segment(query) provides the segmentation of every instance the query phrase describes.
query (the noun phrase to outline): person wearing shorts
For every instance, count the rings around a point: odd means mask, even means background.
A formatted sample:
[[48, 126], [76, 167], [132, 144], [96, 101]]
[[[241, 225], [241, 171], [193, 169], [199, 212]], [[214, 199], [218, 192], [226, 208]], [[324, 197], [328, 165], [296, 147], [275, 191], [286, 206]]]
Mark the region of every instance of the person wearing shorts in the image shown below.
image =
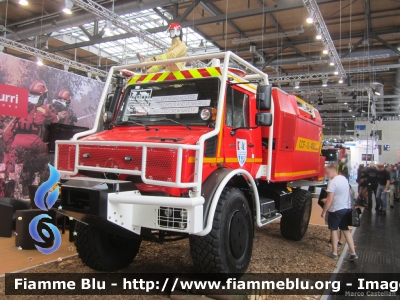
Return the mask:
[[359, 259], [356, 253], [353, 239], [348, 227], [349, 219], [351, 216], [351, 197], [349, 184], [346, 177], [338, 175], [336, 166], [332, 164], [325, 167], [325, 176], [330, 179], [327, 189], [328, 196], [324, 202], [324, 207], [321, 216], [324, 219], [328, 211], [328, 227], [331, 232], [331, 237], [332, 251], [325, 254], [329, 257], [334, 259], [338, 259], [337, 249], [338, 251], [338, 230], [340, 229], [345, 237], [347, 243], [349, 247], [350, 251], [349, 261], [353, 261]]

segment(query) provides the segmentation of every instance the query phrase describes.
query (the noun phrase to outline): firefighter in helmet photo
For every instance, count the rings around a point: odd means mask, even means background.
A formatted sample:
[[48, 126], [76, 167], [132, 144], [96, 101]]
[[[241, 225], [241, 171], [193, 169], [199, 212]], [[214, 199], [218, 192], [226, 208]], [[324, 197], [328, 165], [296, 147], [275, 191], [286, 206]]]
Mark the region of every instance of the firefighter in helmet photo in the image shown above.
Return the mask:
[[[156, 56], [145, 61], [147, 62], [160, 61], [160, 65], [156, 65], [148, 68], [146, 73], [155, 73], [165, 69], [168, 71], [176, 71], [184, 69], [186, 63], [180, 62], [174, 64], [166, 65], [162, 64], [162, 60], [173, 59], [182, 57], [186, 57], [187, 49], [186, 45], [183, 41], [183, 36], [182, 27], [176, 23], [171, 23], [167, 31], [167, 32], [172, 40], [172, 44], [164, 54]], [[144, 56], [138, 53], [138, 57], [141, 62], [144, 62]]]
[[46, 84], [41, 80], [36, 80], [31, 85], [29, 89], [28, 106], [28, 116], [25, 118], [20, 118], [16, 123], [13, 129], [15, 135], [12, 144], [12, 148], [21, 147], [33, 150], [39, 148], [45, 150], [47, 146], [42, 142], [45, 130], [44, 126], [51, 123], [57, 123], [60, 119], [64, 119], [68, 114], [64, 111], [58, 112], [50, 105], [46, 103], [48, 95], [48, 90]]
[[63, 112], [65, 112], [65, 117], [60, 117], [58, 123], [68, 125], [74, 125], [77, 121], [77, 119], [70, 107], [72, 97], [70, 92], [66, 89], [62, 89], [58, 94], [57, 99], [52, 100], [52, 105], [54, 108], [58, 113]]
[[[42, 154], [46, 153], [48, 144], [42, 141], [46, 130], [45, 125], [52, 123], [56, 123], [67, 116], [66, 112], [58, 112], [49, 104], [45, 104], [48, 97], [48, 89], [44, 81], [40, 80], [36, 80], [29, 86], [28, 105], [28, 113], [26, 118], [13, 118], [3, 131], [3, 138], [6, 145], [3, 160], [3, 165], [4, 173], [2, 176], [5, 182], [9, 182], [10, 187], [2, 187], [0, 193], [7, 196], [20, 197], [25, 194], [23, 182], [26, 182], [25, 186], [32, 184], [34, 173], [40, 169], [34, 165], [46, 158]], [[11, 191], [11, 195], [6, 191]]]

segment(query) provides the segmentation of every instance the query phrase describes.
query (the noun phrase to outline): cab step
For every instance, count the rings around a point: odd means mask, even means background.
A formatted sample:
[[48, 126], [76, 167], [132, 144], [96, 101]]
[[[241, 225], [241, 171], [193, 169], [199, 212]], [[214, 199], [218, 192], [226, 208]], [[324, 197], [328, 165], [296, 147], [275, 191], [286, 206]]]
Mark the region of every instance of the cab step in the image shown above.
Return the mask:
[[265, 225], [274, 221], [280, 218], [281, 218], [281, 213], [280, 215], [275, 207], [275, 201], [271, 199], [260, 197], [260, 206], [261, 222], [264, 226]]
[[281, 214], [277, 213], [272, 217], [268, 218], [263, 217], [261, 218], [261, 222], [262, 226], [263, 226], [276, 220], [281, 218], [282, 216]]

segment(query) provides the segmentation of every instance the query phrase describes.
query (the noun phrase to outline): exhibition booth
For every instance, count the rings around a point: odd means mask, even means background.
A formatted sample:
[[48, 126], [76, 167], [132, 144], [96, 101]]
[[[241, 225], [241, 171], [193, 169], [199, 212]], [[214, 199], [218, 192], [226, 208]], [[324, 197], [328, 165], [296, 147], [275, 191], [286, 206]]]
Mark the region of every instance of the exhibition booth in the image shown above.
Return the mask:
[[[54, 210], [47, 211], [50, 216], [48, 222], [58, 228], [61, 233], [63, 247], [56, 253], [46, 256], [39, 252], [35, 246], [36, 241], [31, 237], [29, 226], [32, 219], [43, 213], [43, 207], [39, 208], [35, 203], [35, 194], [39, 186], [49, 178], [49, 169], [48, 164], [54, 164], [55, 140], [69, 140], [75, 133], [90, 129], [93, 125], [98, 101], [104, 86], [103, 82], [46, 66], [39, 66], [35, 63], [5, 54], [0, 53], [0, 107], [1, 113], [0, 122], [0, 246], [2, 254], [0, 258], [0, 273], [12, 272], [29, 267], [71, 255], [75, 252], [73, 231], [74, 221]], [[41, 232], [48, 227], [41, 221], [38, 227], [43, 242], [41, 246], [45, 248], [51, 247], [54, 243], [54, 236], [46, 236]], [[59, 199], [53, 205], [54, 209], [59, 206]]]

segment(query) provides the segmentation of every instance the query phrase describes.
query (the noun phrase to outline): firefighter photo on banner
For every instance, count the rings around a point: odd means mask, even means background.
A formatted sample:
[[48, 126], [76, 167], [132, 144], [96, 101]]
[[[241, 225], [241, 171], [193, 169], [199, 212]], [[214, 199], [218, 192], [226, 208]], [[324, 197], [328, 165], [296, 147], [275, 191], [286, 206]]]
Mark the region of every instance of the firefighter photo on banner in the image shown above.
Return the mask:
[[37, 63], [0, 53], [0, 197], [29, 198], [28, 186], [40, 184], [48, 178], [48, 163], [53, 164], [54, 156], [48, 153], [47, 129], [49, 124], [55, 123], [88, 127], [92, 128], [104, 83], [85, 77], [46, 66], [38, 66]]

